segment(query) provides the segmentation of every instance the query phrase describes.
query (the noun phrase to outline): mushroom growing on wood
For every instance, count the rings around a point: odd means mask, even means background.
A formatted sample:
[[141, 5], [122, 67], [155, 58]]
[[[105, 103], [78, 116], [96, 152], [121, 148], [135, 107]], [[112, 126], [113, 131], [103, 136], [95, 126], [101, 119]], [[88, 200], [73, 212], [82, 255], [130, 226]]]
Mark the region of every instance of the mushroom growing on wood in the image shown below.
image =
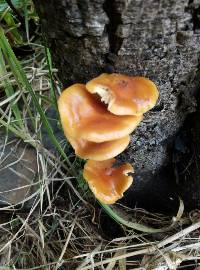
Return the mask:
[[95, 96], [86, 91], [85, 85], [81, 84], [75, 84], [63, 91], [58, 101], [58, 106], [62, 124], [66, 137], [71, 137], [74, 139], [84, 139], [84, 140], [98, 143], [108, 141], [119, 139], [124, 137], [130, 134], [142, 120], [142, 116], [117, 116], [109, 112], [103, 103], [96, 99]]
[[100, 161], [88, 160], [84, 166], [83, 175], [92, 191], [97, 199], [101, 202], [107, 204], [112, 204], [122, 197], [124, 192], [129, 188], [133, 181], [133, 177], [127, 174], [133, 172], [133, 167], [129, 163], [123, 164], [119, 166], [115, 166], [116, 159], [113, 158], [105, 161]]
[[75, 151], [76, 155], [88, 160], [84, 167], [83, 175], [97, 199], [106, 204], [112, 204], [122, 197], [124, 193], [132, 183], [133, 178], [127, 174], [133, 171], [133, 167], [128, 163], [118, 166], [114, 166], [115, 161], [114, 157], [121, 153], [128, 146], [130, 139], [129, 135], [137, 126], [143, 118], [143, 114], [154, 106], [158, 98], [158, 91], [154, 83], [143, 77], [131, 77], [120, 74], [103, 74], [98, 77], [90, 81], [86, 84], [75, 84], [63, 91], [58, 101], [58, 105], [62, 126], [65, 134]]
[[108, 105], [108, 110], [112, 113], [116, 115], [141, 115], [149, 110], [154, 107], [158, 98], [159, 94], [156, 85], [150, 80], [144, 77], [136, 77], [119, 74], [114, 73], [112, 74], [107, 74], [105, 73], [93, 79], [86, 84], [86, 88], [90, 93], [100, 95], [101, 101]]

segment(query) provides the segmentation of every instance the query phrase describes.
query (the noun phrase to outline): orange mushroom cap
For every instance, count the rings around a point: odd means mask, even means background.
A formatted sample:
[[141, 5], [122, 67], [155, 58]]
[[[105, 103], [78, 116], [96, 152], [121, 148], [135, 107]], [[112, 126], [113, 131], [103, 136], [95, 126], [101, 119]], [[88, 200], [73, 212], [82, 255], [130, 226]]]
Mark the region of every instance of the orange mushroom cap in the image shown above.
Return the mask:
[[86, 87], [89, 92], [93, 94], [97, 94], [101, 97], [101, 101], [108, 105], [108, 110], [112, 113], [118, 115], [141, 115], [149, 110], [154, 107], [158, 98], [159, 94], [156, 85], [150, 80], [144, 77], [133, 77], [125, 75], [113, 73], [114, 74], [107, 74], [105, 73], [93, 79], [86, 84]]
[[71, 137], [75, 139], [83, 139], [87, 141], [96, 142], [102, 142], [114, 140], [125, 137], [131, 133], [136, 127], [142, 119], [142, 116], [118, 116], [114, 115], [108, 111], [104, 104], [103, 104], [91, 94], [86, 90], [85, 85], [81, 84], [75, 84], [63, 91], [58, 101], [58, 107], [61, 119], [61, 122], [66, 136]]
[[118, 166], [119, 167], [114, 166], [116, 159], [113, 158], [105, 161], [100, 161], [88, 160], [84, 166], [83, 175], [92, 191], [97, 199], [103, 203], [108, 204], [112, 204], [122, 197], [124, 192], [129, 188], [133, 181], [132, 176], [128, 176], [128, 173], [133, 172], [133, 167], [128, 163]]
[[128, 146], [130, 139], [129, 135], [124, 137], [116, 140], [103, 142], [101, 143], [90, 142], [82, 139], [74, 139], [70, 137], [68, 137], [68, 139], [70, 143], [75, 150], [76, 155], [84, 159], [92, 159], [98, 161], [106, 160], [114, 157], [118, 155], [125, 150], [125, 148]]

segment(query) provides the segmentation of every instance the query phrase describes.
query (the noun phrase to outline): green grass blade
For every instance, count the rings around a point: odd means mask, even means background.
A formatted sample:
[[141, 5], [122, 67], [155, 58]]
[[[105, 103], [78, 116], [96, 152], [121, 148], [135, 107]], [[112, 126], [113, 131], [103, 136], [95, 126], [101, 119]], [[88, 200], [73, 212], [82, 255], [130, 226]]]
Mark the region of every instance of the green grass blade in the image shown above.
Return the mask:
[[19, 24], [16, 24], [13, 18], [13, 17], [10, 12], [7, 12], [4, 16], [3, 18], [6, 23], [7, 27], [12, 28], [8, 31], [11, 33], [16, 44], [22, 44], [23, 40], [22, 36], [18, 30], [18, 28]]
[[28, 43], [30, 42], [29, 29], [29, 22], [28, 11], [27, 0], [23, 0], [22, 3], [23, 3], [23, 7], [24, 13], [25, 23], [26, 35]]
[[[57, 101], [55, 89], [53, 77], [52, 70], [52, 61], [50, 52], [45, 43], [45, 52], [47, 61], [47, 65], [49, 73], [50, 81], [50, 92], [51, 98], [58, 112], [57, 104]], [[45, 42], [46, 44], [46, 41]]]
[[137, 223], [128, 221], [114, 211], [111, 207], [100, 202], [99, 203], [108, 215], [114, 220], [118, 223], [132, 229], [147, 233], [156, 233], [165, 232], [173, 228], [181, 218], [184, 212], [184, 204], [181, 198], [179, 198], [179, 209], [178, 209], [176, 217], [173, 217], [171, 225], [164, 227], [158, 229], [147, 226]]
[[146, 226], [138, 223], [132, 222], [126, 220], [120, 216], [109, 206], [99, 202], [102, 207], [108, 215], [118, 223], [132, 229], [143, 232], [148, 233], [157, 233], [166, 231], [170, 229], [171, 227], [171, 226], [158, 229]]
[[[22, 119], [20, 110], [19, 110], [18, 106], [15, 102], [14, 100], [10, 102], [12, 111], [15, 117], [15, 119], [18, 125], [22, 128], [24, 127]], [[5, 90], [5, 91], [7, 98], [11, 98], [15, 93], [13, 88], [9, 81], [10, 80], [5, 78], [2, 80], [2, 84]], [[2, 51], [0, 48], [0, 77], [2, 77], [6, 75], [7, 73], [6, 67], [3, 56]]]

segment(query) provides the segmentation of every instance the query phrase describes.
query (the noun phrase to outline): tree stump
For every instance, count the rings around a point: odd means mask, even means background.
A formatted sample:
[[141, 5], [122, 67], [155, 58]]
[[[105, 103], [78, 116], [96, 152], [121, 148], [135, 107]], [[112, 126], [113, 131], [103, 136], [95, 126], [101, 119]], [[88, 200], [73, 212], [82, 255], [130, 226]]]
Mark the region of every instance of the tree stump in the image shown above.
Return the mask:
[[84, 83], [103, 72], [114, 72], [132, 75], [140, 75], [148, 77], [156, 83], [160, 92], [160, 97], [156, 107], [146, 114], [143, 121], [133, 134], [129, 147], [119, 158], [135, 164], [135, 183], [124, 199], [128, 205], [143, 207], [148, 209], [169, 210], [174, 207], [175, 183], [173, 161], [173, 146], [176, 135], [187, 116], [196, 110], [196, 97], [200, 80], [199, 72], [200, 40], [200, 0], [151, 0], [147, 1], [141, 0], [83, 0], [71, 1], [67, 0], [47, 1], [35, 0], [36, 8], [41, 19], [42, 28], [47, 38], [54, 62], [59, 71], [59, 77], [65, 87], [77, 82]]

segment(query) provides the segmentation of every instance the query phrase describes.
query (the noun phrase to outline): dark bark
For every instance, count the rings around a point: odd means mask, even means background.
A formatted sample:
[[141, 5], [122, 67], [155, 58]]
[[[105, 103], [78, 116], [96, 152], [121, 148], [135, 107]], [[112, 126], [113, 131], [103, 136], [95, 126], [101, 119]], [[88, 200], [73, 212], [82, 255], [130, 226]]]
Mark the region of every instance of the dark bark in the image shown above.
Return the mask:
[[187, 209], [192, 210], [196, 208], [200, 209], [200, 94], [198, 97], [198, 107], [196, 112], [188, 116], [183, 126], [180, 130], [176, 138], [175, 143], [174, 160], [176, 177], [176, 181], [182, 198], [184, 198], [185, 205]]
[[43, 30], [47, 37], [53, 56], [54, 61], [59, 71], [59, 76], [65, 87], [76, 82], [85, 82], [103, 72], [118, 72], [133, 75], [143, 75], [148, 77], [156, 83], [160, 92], [160, 97], [157, 106], [145, 115], [144, 120], [133, 134], [130, 147], [119, 157], [123, 160], [127, 160], [135, 164], [135, 184], [129, 193], [127, 201], [132, 205], [138, 202], [140, 206], [146, 206], [161, 202], [160, 207], [170, 207], [174, 194], [174, 188], [170, 183], [173, 179], [173, 168], [172, 164], [173, 142], [176, 135], [188, 114], [196, 111], [196, 95], [199, 87], [200, 25], [199, 13], [200, 9], [200, 0], [151, 0], [147, 1], [141, 0], [83, 0], [71, 1], [67, 0], [47, 1], [35, 0], [36, 7], [40, 16]]

